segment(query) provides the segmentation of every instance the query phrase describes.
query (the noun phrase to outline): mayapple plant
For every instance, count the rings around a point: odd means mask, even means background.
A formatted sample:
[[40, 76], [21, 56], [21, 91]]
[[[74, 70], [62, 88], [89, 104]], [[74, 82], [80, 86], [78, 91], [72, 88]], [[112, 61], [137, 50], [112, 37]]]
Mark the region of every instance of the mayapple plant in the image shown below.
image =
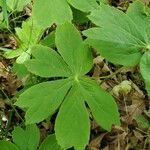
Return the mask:
[[143, 3], [139, 1], [135, 1], [134, 3], [130, 5], [126, 13], [123, 12], [113, 7], [107, 5], [101, 4], [100, 9], [98, 10], [93, 10], [90, 15], [89, 18], [97, 27], [92, 28], [87, 30], [82, 33], [89, 38], [85, 42], [97, 49], [98, 52], [105, 58], [109, 61], [115, 64], [118, 64], [126, 66], [134, 66], [138, 64], [140, 64], [140, 70], [143, 77], [145, 81], [146, 88], [149, 96], [150, 94], [150, 74], [149, 76], [150, 70], [150, 8]]
[[[89, 141], [90, 135], [90, 118], [94, 119], [103, 129], [110, 131], [113, 124], [114, 125], [120, 125], [119, 113], [115, 101], [111, 95], [102, 89], [98, 83], [87, 75], [93, 66], [93, 60], [90, 46], [94, 47], [105, 59], [115, 64], [126, 66], [134, 66], [140, 64], [140, 70], [145, 82], [148, 95], [150, 95], [150, 75], [149, 77], [150, 68], [150, 8], [141, 2], [137, 1], [130, 5], [126, 13], [113, 7], [103, 4], [99, 6], [96, 0], [84, 0], [80, 1], [72, 0], [35, 0], [33, 6], [32, 19], [22, 24], [22, 29], [16, 28], [17, 35], [21, 42], [21, 46], [15, 51], [6, 53], [5, 55], [11, 58], [19, 56], [17, 59], [17, 63], [21, 63], [25, 65], [28, 71], [43, 78], [47, 78], [49, 81], [43, 82], [33, 86], [24, 91], [19, 97], [15, 105], [25, 110], [26, 111], [25, 118], [27, 128], [48, 118], [54, 114], [56, 114], [56, 118], [54, 127], [55, 135], [49, 138], [58, 143], [58, 149], [67, 149], [73, 147], [77, 150], [84, 150]], [[97, 26], [82, 32], [87, 38], [84, 42], [79, 32], [72, 23], [73, 18], [71, 6], [79, 10], [87, 13], [91, 13], [88, 18]], [[40, 36], [45, 29], [54, 23], [56, 24], [55, 39], [55, 44], [57, 51], [51, 48], [40, 44]], [[37, 148], [38, 138], [34, 148], [35, 150]], [[1, 145], [5, 146], [5, 141], [1, 141]], [[25, 134], [21, 128], [19, 133]], [[14, 142], [19, 148], [19, 143], [14, 141]]]
[[89, 114], [91, 113], [94, 118], [99, 125], [103, 128], [110, 131], [113, 124], [114, 125], [118, 125], [120, 124], [118, 111], [117, 106], [112, 96], [105, 91], [92, 79], [86, 75], [92, 67], [92, 55], [91, 51], [88, 46], [84, 42], [80, 34], [76, 28], [70, 23], [67, 22], [61, 25], [58, 25], [55, 35], [55, 40], [57, 51], [45, 46], [39, 45], [34, 46], [31, 51], [33, 58], [29, 60], [24, 63], [28, 70], [32, 73], [39, 76], [44, 77], [50, 78], [55, 77], [56, 80], [49, 81], [38, 84], [33, 86], [20, 95], [18, 101], [14, 104], [22, 108], [26, 108], [26, 113], [25, 117], [26, 121], [26, 124], [31, 124], [38, 123], [42, 121], [52, 115], [58, 111], [58, 113], [55, 122], [55, 133], [57, 141], [60, 146], [65, 149], [73, 147], [78, 150], [83, 150], [89, 142], [90, 132], [90, 123]]

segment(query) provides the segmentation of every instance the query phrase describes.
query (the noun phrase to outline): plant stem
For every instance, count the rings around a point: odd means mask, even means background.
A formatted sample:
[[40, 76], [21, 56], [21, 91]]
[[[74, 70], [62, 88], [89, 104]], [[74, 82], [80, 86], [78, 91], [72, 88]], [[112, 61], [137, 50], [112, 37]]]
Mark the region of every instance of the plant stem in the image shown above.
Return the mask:
[[107, 79], [112, 78], [126, 67], [122, 67], [120, 68], [116, 71], [109, 75], [100, 77], [100, 79]]
[[18, 112], [15, 107], [11, 101], [11, 100], [4, 91], [3, 89], [0, 89], [6, 98], [9, 102], [10, 105], [15, 112], [18, 117], [20, 118], [23, 123], [24, 123], [24, 121], [20, 114]]

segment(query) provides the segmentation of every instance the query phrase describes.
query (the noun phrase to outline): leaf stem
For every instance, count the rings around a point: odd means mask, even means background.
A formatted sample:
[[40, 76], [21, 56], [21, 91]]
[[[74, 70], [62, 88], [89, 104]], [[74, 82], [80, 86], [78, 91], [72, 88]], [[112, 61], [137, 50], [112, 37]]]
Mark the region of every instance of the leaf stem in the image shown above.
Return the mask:
[[0, 89], [6, 98], [9, 102], [10, 105], [15, 112], [18, 117], [19, 117], [24, 124], [25, 121], [24, 120], [18, 112], [17, 110], [11, 101], [11, 100], [8, 96], [1, 87]]
[[126, 67], [122, 67], [120, 68], [116, 71], [109, 75], [100, 77], [100, 79], [107, 79], [112, 78], [125, 68]]

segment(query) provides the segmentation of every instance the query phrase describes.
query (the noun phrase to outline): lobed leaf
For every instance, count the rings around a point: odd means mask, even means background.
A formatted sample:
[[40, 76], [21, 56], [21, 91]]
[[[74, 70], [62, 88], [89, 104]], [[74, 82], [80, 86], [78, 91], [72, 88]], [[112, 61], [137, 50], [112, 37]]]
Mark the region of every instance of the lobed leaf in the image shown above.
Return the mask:
[[[128, 13], [126, 14], [119, 10], [113, 7], [106, 5], [102, 4], [99, 10], [93, 10], [89, 18], [95, 24], [101, 28], [93, 28], [83, 32], [83, 34], [87, 36], [88, 37], [87, 42], [88, 43], [97, 49], [100, 54], [111, 62], [114, 63], [123, 65], [128, 66], [133, 66], [139, 63], [141, 56], [140, 50], [141, 51], [147, 47], [147, 38], [148, 34], [146, 35], [141, 31], [137, 23], [137, 19], [133, 19], [132, 15], [128, 15], [132, 13]], [[130, 12], [134, 13], [136, 9], [132, 8]], [[144, 24], [141, 28], [145, 28]], [[137, 5], [133, 5], [134, 8]], [[147, 31], [147, 26], [146, 29]]]
[[42, 77], [66, 77], [71, 76], [71, 71], [67, 65], [64, 61], [59, 54], [50, 48], [45, 46], [39, 45], [37, 45], [32, 48], [32, 54], [34, 57], [34, 59], [32, 59], [26, 62], [25, 64], [28, 70], [33, 73]]
[[37, 123], [44, 120], [45, 119], [49, 116], [53, 114], [60, 105], [65, 97], [71, 85], [70, 80], [68, 79], [61, 80], [45, 82], [33, 86], [20, 95], [18, 101], [14, 104], [22, 108], [27, 108], [27, 111], [25, 116], [26, 120], [26, 124], [30, 124]]
[[87, 111], [83, 100], [84, 100], [81, 93], [80, 94], [80, 89], [76, 86], [74, 85], [67, 96], [59, 111], [58, 115], [56, 119], [55, 125], [55, 129], [56, 139], [58, 140], [58, 144], [59, 144], [65, 149], [67, 149], [73, 147], [78, 150], [83, 150], [88, 143], [89, 139], [90, 131], [90, 124]]
[[13, 130], [12, 134], [13, 138], [13, 141], [17, 146], [20, 150], [28, 150], [26, 149], [32, 150], [36, 150], [39, 143], [40, 138], [40, 134], [39, 130], [36, 125], [30, 125], [26, 126], [26, 128], [24, 131], [21, 127], [17, 127]]
[[83, 43], [82, 38], [78, 31], [77, 30], [73, 25], [69, 23], [65, 23], [65, 24], [58, 26], [56, 30], [56, 45], [58, 49], [58, 50], [61, 55], [72, 71], [76, 76], [80, 75], [84, 75], [85, 74], [91, 69], [92, 65], [92, 57], [90, 49]]
[[28, 70], [33, 73], [40, 76], [45, 77], [67, 77], [67, 79], [55, 80], [41, 83], [30, 88], [20, 95], [18, 100], [15, 104], [22, 108], [26, 108], [27, 110], [25, 117], [26, 121], [26, 124], [38, 123], [54, 113], [60, 106], [56, 120], [55, 127], [56, 137], [58, 144], [67, 149], [73, 147], [79, 150], [83, 150], [88, 143], [90, 134], [90, 124], [87, 110], [85, 105], [85, 101], [89, 106], [95, 119], [104, 129], [109, 130], [111, 129], [112, 124], [119, 125], [119, 115], [116, 104], [111, 96], [102, 90], [96, 82], [81, 76], [85, 75], [92, 67], [92, 55], [90, 50], [83, 41], [81, 36], [77, 30], [73, 25], [69, 23], [64, 23], [66, 24], [58, 25], [56, 32], [56, 43], [57, 49], [61, 56], [57, 54], [57, 52], [49, 48], [44, 46], [38, 45], [32, 49], [32, 53], [34, 58], [27, 62], [25, 64]]
[[118, 32], [118, 28], [115, 27], [110, 30], [107, 28], [93, 28], [83, 32], [83, 34], [90, 38], [85, 41], [89, 44], [96, 48], [101, 55], [109, 61], [115, 64], [120, 64], [126, 66], [131, 66], [135, 65], [139, 63], [141, 57], [141, 53], [140, 52], [141, 46], [132, 36], [125, 32], [119, 31], [121, 32]]
[[86, 101], [90, 108], [93, 116], [97, 123], [103, 128], [109, 131], [111, 130], [111, 126], [114, 125], [120, 125], [119, 114], [115, 101], [110, 94], [109, 94], [105, 91], [101, 89], [99, 85], [94, 81], [90, 79], [86, 78], [81, 78], [80, 80], [81, 88], [83, 88], [79, 91], [84, 95], [84, 100]]

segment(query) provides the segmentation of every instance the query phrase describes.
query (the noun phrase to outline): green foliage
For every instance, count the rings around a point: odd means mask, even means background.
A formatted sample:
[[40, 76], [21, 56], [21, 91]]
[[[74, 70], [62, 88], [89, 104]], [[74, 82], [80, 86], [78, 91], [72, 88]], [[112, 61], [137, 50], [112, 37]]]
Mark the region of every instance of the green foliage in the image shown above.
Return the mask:
[[3, 150], [19, 150], [16, 145], [10, 142], [3, 140], [1, 140], [0, 143], [0, 149]]
[[[35, 22], [39, 25], [44, 28], [51, 26], [54, 23], [58, 24], [62, 24], [66, 22], [71, 22], [72, 19], [73, 21], [73, 17], [71, 9], [69, 5], [69, 4], [75, 8], [81, 11], [85, 12], [89, 12], [94, 9], [97, 9], [99, 6], [96, 0], [84, 0], [80, 1], [72, 0], [45, 0], [43, 1], [39, 0], [35, 0], [35, 3], [33, 9], [33, 17]], [[47, 13], [48, 12], [50, 13]]]
[[16, 61], [17, 63], [21, 63], [21, 64], [23, 63], [30, 58], [31, 51], [31, 47], [37, 43], [41, 34], [42, 30], [35, 24], [34, 25], [33, 21], [31, 17], [28, 21], [24, 22], [23, 21], [22, 28], [17, 28], [15, 29], [16, 33], [16, 35], [17, 35], [19, 39], [18, 40], [20, 44], [18, 49], [14, 50], [10, 50], [5, 53], [5, 57], [7, 58], [11, 58], [18, 57]]
[[83, 12], [72, 7], [73, 17], [74, 22], [79, 23], [84, 23], [89, 21], [89, 18], [88, 20], [87, 15], [90, 13]]
[[[26, 62], [25, 64], [28, 70], [33, 73], [40, 76], [45, 77], [63, 77], [62, 79], [51, 81], [44, 82], [36, 85], [30, 88], [20, 95], [19, 99], [15, 104], [22, 108], [26, 108], [27, 110], [25, 117], [26, 119], [26, 124], [38, 123], [39, 122], [54, 114], [59, 107], [60, 107], [57, 118], [56, 117], [55, 130], [56, 138], [59, 145], [66, 149], [74, 146], [76, 150], [77, 149], [84, 149], [88, 143], [90, 134], [90, 123], [87, 110], [85, 104], [86, 103], [88, 104], [94, 117], [98, 124], [102, 126], [105, 129], [110, 131], [112, 124], [119, 125], [119, 114], [115, 103], [113, 98], [99, 87], [99, 86], [95, 81], [88, 78], [84, 75], [91, 69], [92, 65], [92, 55], [90, 49], [86, 46], [82, 40], [81, 36], [75, 27], [70, 23], [66, 23], [58, 26], [56, 30], [56, 44], [59, 54], [55, 51], [50, 48], [44, 46], [38, 45], [32, 48], [32, 54], [34, 58]], [[81, 124], [80, 128], [79, 128], [78, 124]], [[68, 37], [67, 39], [64, 37]]]
[[16, 74], [19, 79], [22, 79], [27, 77], [29, 73], [27, 69], [24, 64], [22, 64], [14, 63], [13, 68], [12, 68], [14, 73]]
[[16, 127], [12, 133], [13, 139], [13, 141], [17, 146], [20, 150], [28, 150], [26, 149], [32, 150], [36, 150], [37, 147], [40, 139], [40, 135], [39, 130], [36, 126], [37, 125], [30, 125], [26, 126], [26, 129], [24, 130], [20, 127]]
[[0, 150], [38, 150], [46, 150], [51, 149], [58, 150], [62, 150], [62, 148], [58, 145], [54, 134], [53, 135], [49, 135], [42, 143], [38, 149], [38, 147], [40, 139], [40, 134], [39, 130], [37, 126], [33, 124], [34, 125], [28, 125], [25, 130], [20, 127], [19, 126], [14, 129], [12, 133], [13, 141], [13, 143], [7, 141], [1, 140], [0, 141]]
[[39, 0], [35, 0], [35, 3], [33, 9], [33, 17], [36, 22], [42, 27], [44, 28], [47, 27], [51, 26], [53, 23], [60, 24], [61, 24], [67, 21], [71, 21], [72, 19], [72, 13], [70, 8], [66, 1], [67, 0], [45, 0], [43, 1]]
[[2, 13], [0, 13], [1, 17], [1, 18], [0, 21], [1, 19], [0, 26], [2, 28], [9, 28], [8, 16], [7, 9], [7, 4], [5, 0], [1, 0], [0, 3], [1, 8], [2, 6]]
[[57, 143], [55, 135], [53, 134], [54, 135], [50, 135], [43, 141], [44, 142], [40, 145], [39, 150], [63, 150]]
[[24, 7], [25, 6], [31, 2], [31, 0], [7, 0], [7, 4], [8, 8], [12, 11], [22, 11]]
[[[102, 0], [103, 4], [98, 5], [99, 0], [43, 0], [33, 0], [32, 17], [22, 23], [22, 27], [15, 28], [16, 38], [19, 44], [17, 50], [10, 50], [5, 53], [5, 58], [12, 58], [16, 57], [16, 63], [13, 68], [19, 78], [23, 80], [32, 73], [34, 76], [42, 78], [42, 83], [34, 85], [21, 93], [15, 105], [26, 111], [25, 117], [26, 129], [18, 127], [12, 132], [13, 143], [6, 141], [0, 141], [0, 148], [8, 150], [36, 150], [39, 143], [39, 129], [33, 124], [41, 122], [56, 113], [56, 118], [54, 128], [55, 134], [48, 136], [39, 147], [39, 150], [45, 150], [49, 149], [60, 150], [74, 147], [77, 150], [83, 150], [89, 142], [90, 136], [90, 118], [94, 119], [103, 129], [110, 131], [113, 125], [120, 125], [119, 114], [116, 104], [112, 96], [102, 89], [97, 82], [86, 75], [93, 68], [93, 60], [91, 46], [97, 50], [104, 58], [114, 64], [126, 66], [134, 66], [139, 64], [141, 73], [144, 79], [148, 95], [150, 95], [150, 75], [149, 77], [150, 68], [150, 8], [141, 2], [137, 1], [130, 5], [128, 9], [125, 13], [118, 9], [107, 5], [108, 1]], [[0, 5], [4, 6], [0, 15], [0, 27], [9, 28], [9, 23], [8, 12], [22, 11], [25, 5], [31, 2], [31, 0], [7, 0], [9, 1], [0, 0]], [[112, 91], [118, 95], [121, 93], [128, 94], [131, 89], [131, 83], [128, 81], [124, 81], [116, 87]], [[88, 28], [94, 24], [93, 28], [83, 31], [83, 35], [88, 36], [85, 41], [72, 22], [76, 24], [86, 23]], [[136, 120], [138, 124], [143, 123], [141, 127], [148, 127], [149, 123], [145, 118], [136, 116]], [[45, 38], [45, 31], [52, 31]]]
[[143, 3], [138, 1], [137, 1], [132, 4], [128, 7], [127, 13], [123, 13], [123, 12], [113, 7], [106, 5], [101, 5], [99, 10], [93, 10], [90, 16], [89, 17], [90, 20], [99, 27], [95, 27], [87, 30], [82, 33], [88, 37], [88, 38], [86, 42], [96, 48], [101, 55], [109, 61], [115, 64], [118, 64], [126, 66], [133, 66], [140, 63], [141, 72], [146, 82], [146, 87], [149, 95], [150, 93], [150, 88], [149, 67], [150, 61], [149, 52], [145, 52], [150, 49], [150, 29], [149, 31], [150, 25], [150, 8]]

